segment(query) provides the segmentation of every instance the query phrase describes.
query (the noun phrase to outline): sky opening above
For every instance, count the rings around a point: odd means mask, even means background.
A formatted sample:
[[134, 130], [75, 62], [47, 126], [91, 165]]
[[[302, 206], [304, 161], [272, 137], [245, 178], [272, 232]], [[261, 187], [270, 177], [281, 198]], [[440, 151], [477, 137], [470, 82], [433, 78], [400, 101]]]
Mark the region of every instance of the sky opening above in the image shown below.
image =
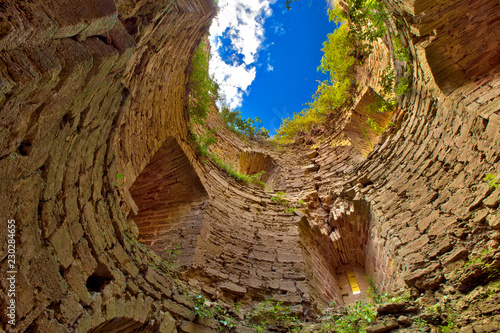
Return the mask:
[[285, 9], [284, 0], [219, 0], [220, 10], [210, 29], [211, 56], [210, 71], [219, 83], [229, 105], [234, 109], [240, 109], [244, 117], [259, 117], [263, 122], [264, 127], [273, 134], [280, 125], [283, 118], [289, 117], [305, 108], [304, 104], [310, 101], [320, 81], [328, 77], [317, 70], [322, 56], [322, 44], [327, 38], [327, 34], [333, 32], [336, 27], [335, 23], [328, 21], [327, 10], [327, 2], [323, 0], [304, 0], [293, 2], [290, 10]]

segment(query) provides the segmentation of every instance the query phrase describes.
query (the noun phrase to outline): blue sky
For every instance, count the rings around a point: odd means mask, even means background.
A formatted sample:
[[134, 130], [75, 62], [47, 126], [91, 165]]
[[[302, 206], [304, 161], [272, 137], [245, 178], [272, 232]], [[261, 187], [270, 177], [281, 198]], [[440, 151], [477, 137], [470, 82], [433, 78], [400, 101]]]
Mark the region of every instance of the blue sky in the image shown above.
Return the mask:
[[327, 34], [334, 31], [335, 23], [327, 21], [327, 3], [323, 0], [302, 0], [292, 3], [292, 9], [286, 11], [283, 0], [219, 0], [221, 11], [212, 24], [211, 31], [212, 57], [209, 69], [215, 76], [231, 107], [241, 109], [244, 117], [258, 117], [262, 119], [264, 127], [272, 132], [279, 127], [282, 119], [301, 111], [314, 93], [318, 84], [316, 80], [323, 80], [327, 76], [317, 71], [322, 55], [322, 44], [327, 38]]

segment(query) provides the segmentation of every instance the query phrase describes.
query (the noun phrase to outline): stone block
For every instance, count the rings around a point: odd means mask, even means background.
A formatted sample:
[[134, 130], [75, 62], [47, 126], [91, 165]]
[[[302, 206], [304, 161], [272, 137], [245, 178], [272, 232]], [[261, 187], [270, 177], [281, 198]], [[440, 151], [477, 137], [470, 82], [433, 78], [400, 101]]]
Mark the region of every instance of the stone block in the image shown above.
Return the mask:
[[60, 227], [57, 228], [50, 238], [50, 242], [54, 248], [61, 264], [65, 269], [69, 266], [74, 259], [73, 256], [73, 246], [71, 237], [69, 232], [67, 223], [63, 223]]
[[486, 218], [487, 221], [489, 226], [494, 229], [500, 229], [500, 209], [497, 209], [496, 214], [495, 212], [491, 212]]
[[401, 247], [398, 251], [401, 256], [404, 257], [407, 255], [421, 250], [422, 247], [429, 243], [429, 238], [426, 234], [412, 242], [407, 244], [407, 245]]
[[184, 321], [181, 325], [179, 329], [180, 332], [187, 333], [216, 333], [220, 331], [216, 330], [200, 325], [196, 324], [192, 322]]
[[220, 289], [226, 291], [236, 294], [241, 295], [243, 295], [247, 293], [247, 288], [243, 286], [237, 285], [236, 283], [230, 282], [224, 282], [220, 285]]
[[160, 318], [163, 314], [162, 322], [159, 328], [159, 333], [171, 333], [176, 332], [176, 324], [175, 320], [169, 312], [163, 313], [165, 312], [160, 312]]
[[373, 324], [370, 326], [366, 328], [366, 332], [369, 333], [382, 333], [391, 331], [399, 327], [399, 325], [396, 319], [392, 318], [391, 319], [381, 322]]
[[76, 319], [82, 315], [85, 309], [80, 305], [78, 297], [74, 293], [70, 292], [61, 300], [60, 307], [60, 311], [56, 317], [60, 322], [67, 323], [71, 325], [76, 321]]
[[424, 268], [413, 271], [410, 272], [404, 275], [404, 279], [405, 281], [408, 285], [412, 285], [415, 280], [424, 276], [425, 275], [435, 271], [441, 267], [441, 264], [438, 262], [436, 262], [431, 264]]
[[195, 317], [195, 316], [194, 312], [187, 308], [171, 300], [167, 299], [168, 300], [165, 300], [163, 304], [166, 309], [170, 312], [190, 321], [194, 321]]

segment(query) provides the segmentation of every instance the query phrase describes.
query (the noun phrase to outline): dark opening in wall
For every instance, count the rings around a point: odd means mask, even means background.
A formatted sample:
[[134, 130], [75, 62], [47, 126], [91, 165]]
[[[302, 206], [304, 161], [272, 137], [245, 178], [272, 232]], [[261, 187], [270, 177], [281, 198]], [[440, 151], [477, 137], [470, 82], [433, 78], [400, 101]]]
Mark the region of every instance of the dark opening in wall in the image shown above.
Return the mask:
[[130, 192], [139, 210], [137, 215], [132, 217], [139, 229], [139, 242], [147, 245], [161, 257], [169, 262], [175, 260], [179, 266], [188, 266], [192, 264], [205, 214], [205, 207], [208, 196], [199, 178], [186, 155], [174, 138], [168, 138], [141, 173], [131, 187]]
[[499, 70], [500, 47], [497, 39], [500, 32], [500, 25], [496, 23], [500, 18], [500, 3], [496, 0], [478, 0], [472, 1], [468, 0], [436, 1], [418, 0], [414, 2], [415, 17], [419, 17], [418, 23], [415, 24], [420, 36], [432, 36], [432, 41], [425, 49], [426, 57], [437, 85], [446, 93], [450, 93], [466, 83], [483, 79], [488, 76], [497, 74]]
[[100, 292], [113, 280], [113, 276], [107, 267], [103, 263], [99, 263], [93, 274], [89, 277], [86, 282], [86, 286], [89, 291], [96, 292]]
[[278, 169], [276, 164], [273, 158], [267, 154], [261, 152], [253, 151], [244, 151], [239, 155], [238, 172], [241, 174], [253, 175], [254, 174], [263, 171], [265, 172], [261, 179], [267, 186], [272, 185], [274, 179]]
[[[299, 229], [306, 266], [306, 271], [312, 296], [320, 303], [326, 305], [333, 301], [338, 305], [346, 304], [367, 298], [366, 292], [368, 288], [367, 275], [372, 276], [377, 283], [384, 274], [379, 268], [384, 258], [379, 258], [377, 253], [377, 239], [370, 239], [371, 218], [368, 204], [363, 201], [346, 202], [338, 201], [331, 210], [327, 221], [322, 220], [312, 224], [304, 217], [299, 225]], [[359, 290], [355, 289], [356, 284]]]
[[136, 332], [149, 333], [158, 332], [150, 328], [145, 324], [129, 318], [119, 317], [121, 318], [116, 318], [105, 322], [88, 332], [91, 333], [129, 333]]

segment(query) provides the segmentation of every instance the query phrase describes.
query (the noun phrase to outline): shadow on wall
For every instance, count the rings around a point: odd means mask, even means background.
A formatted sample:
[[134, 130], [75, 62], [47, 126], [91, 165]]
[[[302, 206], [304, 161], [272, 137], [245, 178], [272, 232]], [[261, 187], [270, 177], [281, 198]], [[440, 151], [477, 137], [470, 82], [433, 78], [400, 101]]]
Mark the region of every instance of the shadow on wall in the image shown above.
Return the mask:
[[272, 187], [273, 182], [277, 173], [278, 167], [273, 158], [267, 154], [261, 152], [253, 151], [244, 151], [239, 155], [238, 172], [241, 174], [253, 175], [254, 174], [263, 171], [265, 172], [261, 178], [262, 181], [268, 186]]
[[109, 332], [130, 333], [134, 332], [149, 333], [158, 332], [158, 328], [150, 328], [148, 324], [142, 323], [131, 318], [119, 317], [105, 322], [100, 325], [89, 332], [90, 333], [111, 333]]
[[[367, 298], [366, 292], [368, 287], [365, 274], [373, 277], [375, 282], [383, 282], [385, 276], [384, 265], [384, 258], [378, 256], [378, 238], [370, 239], [370, 229], [373, 225], [369, 205], [364, 201], [346, 202], [338, 200], [330, 212], [328, 219], [328, 224], [323, 225], [311, 223], [304, 217], [299, 224], [299, 229], [306, 266], [306, 271], [312, 295], [319, 304], [326, 305], [333, 301], [338, 305], [348, 304], [354, 301]], [[350, 280], [356, 281], [360, 289], [358, 294]], [[354, 275], [354, 280], [348, 275]]]
[[[500, 3], [496, 0], [464, 0], [442, 1], [416, 0], [414, 6], [418, 21], [415, 25], [418, 29], [420, 37], [425, 39], [431, 35], [432, 42], [425, 49], [426, 57], [437, 85], [441, 88], [444, 93], [449, 94], [467, 82], [480, 80], [499, 71], [500, 49], [498, 39], [500, 32]], [[484, 22], [478, 26], [477, 22]]]
[[[168, 261], [175, 259], [177, 264], [181, 266], [191, 266], [203, 222], [208, 195], [199, 178], [186, 155], [174, 138], [168, 138], [137, 178], [131, 187], [130, 192], [139, 209], [138, 214], [132, 217], [139, 230], [139, 242], [147, 245], [162, 258]], [[172, 254], [174, 250], [179, 253], [177, 258], [173, 258]]]

